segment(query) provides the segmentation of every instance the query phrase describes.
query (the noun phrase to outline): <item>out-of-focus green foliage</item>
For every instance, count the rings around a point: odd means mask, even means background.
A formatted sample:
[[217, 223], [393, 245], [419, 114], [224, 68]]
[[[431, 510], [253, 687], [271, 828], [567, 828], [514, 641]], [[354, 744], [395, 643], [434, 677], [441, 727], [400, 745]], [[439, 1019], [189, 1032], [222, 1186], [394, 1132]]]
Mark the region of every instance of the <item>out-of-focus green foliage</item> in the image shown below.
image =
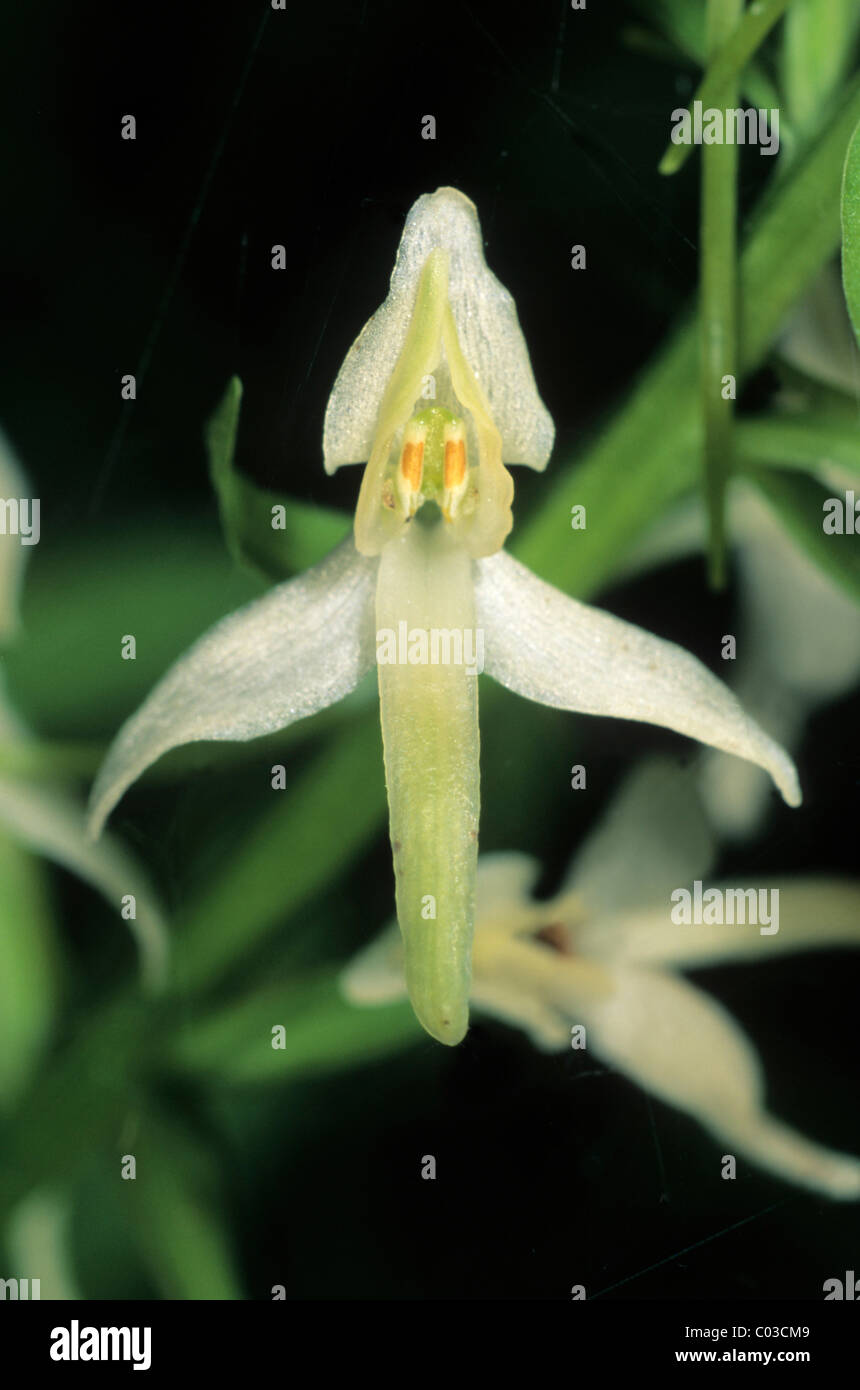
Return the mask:
[[44, 868], [29, 853], [15, 844], [0, 829], [0, 1108], [6, 1108], [28, 1082], [37, 1059], [47, 1039], [56, 1001], [56, 966], [51, 907], [44, 879]]
[[[860, 603], [860, 558], [851, 518], [851, 530], [824, 533], [822, 524], [826, 516], [825, 505], [833, 495], [833, 489], [825, 487], [812, 478], [800, 475], [770, 471], [756, 475], [757, 485], [779, 516], [786, 529], [804, 548], [809, 556]], [[835, 497], [835, 501], [844, 507], [844, 498]]]
[[235, 376], [229, 383], [223, 399], [207, 427], [206, 436], [211, 478], [218, 500], [222, 526], [229, 551], [237, 560], [250, 565], [270, 580], [278, 580], [312, 565], [344, 538], [350, 527], [350, 518], [327, 509], [296, 501], [257, 487], [235, 469], [234, 458], [242, 396], [242, 383]]
[[[697, 89], [693, 100], [701, 102], [703, 109], [715, 104], [726, 105], [726, 94], [770, 30], [783, 15], [790, 0], [760, 0], [756, 4], [749, 7], [727, 37], [723, 37], [718, 50], [714, 54], [701, 83]], [[670, 143], [660, 163], [660, 172], [672, 175], [680, 169], [692, 152], [693, 144], [674, 144]]]
[[[186, 909], [178, 936], [174, 958], [176, 987], [185, 990], [209, 984], [261, 938], [348, 864], [367, 844], [385, 817], [385, 800], [378, 717], [364, 715], [339, 734], [283, 792], [272, 791], [273, 809], [262, 816], [233, 857], [211, 877], [203, 893]], [[290, 853], [290, 876], [281, 873], [285, 853]]]
[[352, 1068], [410, 1044], [429, 1046], [408, 1004], [402, 1003], [361, 1010], [347, 1003], [339, 989], [336, 970], [326, 969], [296, 977], [284, 985], [270, 987], [248, 995], [229, 1006], [185, 1022], [167, 1044], [166, 1062], [186, 1075], [209, 1080], [209, 1084], [277, 1083], [327, 1070]]
[[842, 230], [843, 234], [842, 255], [843, 280], [847, 305], [858, 341], [860, 343], [860, 123], [857, 124], [850, 142], [845, 162], [842, 189]]
[[814, 133], [826, 116], [833, 98], [852, 67], [855, 43], [860, 25], [860, 9], [854, 0], [791, 0], [782, 31], [781, 80], [789, 115], [797, 134], [802, 137]]

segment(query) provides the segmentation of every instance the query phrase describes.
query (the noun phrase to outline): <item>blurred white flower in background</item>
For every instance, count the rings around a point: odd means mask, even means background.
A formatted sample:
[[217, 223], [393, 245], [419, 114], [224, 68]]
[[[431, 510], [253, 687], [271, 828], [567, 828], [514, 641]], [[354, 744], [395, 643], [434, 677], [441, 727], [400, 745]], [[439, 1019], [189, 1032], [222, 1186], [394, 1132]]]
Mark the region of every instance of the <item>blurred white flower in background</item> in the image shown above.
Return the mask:
[[[837, 1199], [860, 1199], [860, 1160], [816, 1144], [767, 1112], [762, 1068], [752, 1046], [724, 1007], [680, 977], [679, 970], [734, 960], [762, 962], [779, 954], [827, 946], [860, 945], [860, 884], [814, 878], [779, 879], [779, 933], [765, 936], [752, 924], [678, 925], [671, 921], [671, 892], [706, 876], [715, 856], [715, 842], [697, 794], [694, 772], [659, 760], [634, 771], [602, 821], [582, 845], [558, 894], [546, 902], [530, 897], [540, 866], [528, 856], [511, 853], [480, 858], [472, 997], [475, 1008], [525, 1030], [537, 1048], [552, 1051], [571, 1047], [572, 1027], [585, 1025], [588, 1050], [656, 1096], [695, 1117], [724, 1147], [784, 1178]], [[390, 1002], [405, 993], [401, 946], [394, 926], [360, 953], [340, 977], [346, 998], [360, 1007]]]

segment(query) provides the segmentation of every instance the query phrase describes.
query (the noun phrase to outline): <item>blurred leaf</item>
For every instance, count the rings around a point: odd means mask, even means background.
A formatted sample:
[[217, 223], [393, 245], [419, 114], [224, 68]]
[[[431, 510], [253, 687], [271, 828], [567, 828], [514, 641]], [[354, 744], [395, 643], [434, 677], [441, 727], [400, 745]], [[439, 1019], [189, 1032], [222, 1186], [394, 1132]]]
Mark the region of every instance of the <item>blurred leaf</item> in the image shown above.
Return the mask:
[[185, 991], [211, 982], [356, 857], [372, 839], [385, 819], [386, 803], [378, 712], [356, 718], [349, 729], [339, 732], [285, 791], [271, 791], [272, 805], [195, 902], [191, 904], [177, 930], [174, 952], [175, 987]]
[[46, 1042], [56, 1004], [55, 949], [50, 906], [46, 893], [42, 866], [0, 830], [0, 1104], [4, 1109], [22, 1091]]
[[[222, 525], [229, 549], [235, 559], [254, 568], [270, 579], [278, 581], [313, 565], [337, 545], [348, 533], [351, 523], [349, 516], [325, 508], [295, 501], [258, 487], [234, 468], [234, 456], [243, 386], [238, 377], [232, 377], [222, 401], [207, 427], [206, 440], [210, 464], [210, 476], [217, 495]], [[278, 527], [272, 524], [277, 515]]]
[[[5, 524], [0, 535], [0, 640], [5, 641], [17, 631], [19, 619], [19, 595], [25, 563], [32, 547], [24, 546], [20, 537], [7, 530]], [[29, 495], [30, 488], [6, 435], [0, 429], [0, 499], [21, 499]]]
[[153, 889], [142, 869], [125, 847], [109, 834], [94, 842], [89, 834], [84, 809], [61, 789], [36, 787], [23, 781], [0, 778], [0, 824], [12, 838], [74, 873], [101, 893], [115, 912], [118, 930], [126, 925], [120, 914], [123, 896], [130, 895], [135, 899], [135, 917], [127, 921], [138, 948], [142, 981], [147, 989], [159, 989], [164, 982], [169, 945], [165, 922]]
[[[723, 43], [708, 68], [688, 107], [698, 100], [705, 109], [712, 105], [724, 105], [724, 90], [737, 79], [751, 57], [768, 33], [784, 12], [790, 0], [758, 0], [757, 4], [750, 6], [727, 40]], [[658, 166], [662, 174], [673, 174], [680, 169], [695, 147], [691, 144], [681, 145], [670, 142]]]
[[40, 1282], [40, 1300], [78, 1300], [81, 1296], [74, 1276], [70, 1254], [70, 1207], [68, 1195], [42, 1189], [31, 1193], [11, 1214], [6, 1233], [6, 1243], [14, 1265], [19, 1271], [37, 1271]]
[[844, 168], [841, 209], [843, 238], [842, 253], [843, 280], [846, 302], [857, 339], [860, 344], [860, 123], [857, 124], [850, 142]]
[[[629, 398], [577, 463], [558, 470], [554, 484], [548, 484], [542, 502], [525, 527], [514, 533], [512, 551], [542, 576], [580, 597], [587, 597], [613, 574], [633, 540], [696, 480], [701, 446], [696, 390], [697, 354], [695, 325], [688, 318], [642, 373]], [[740, 371], [742, 378], [758, 366], [788, 312], [839, 245], [839, 200], [845, 148], [860, 116], [860, 86], [857, 82], [812, 149], [799, 160], [757, 213], [745, 242], [740, 264]], [[587, 529], [571, 532], [570, 507], [575, 503], [587, 506]]]
[[796, 468], [815, 474], [823, 465], [836, 464], [860, 474], [860, 435], [856, 423], [814, 415], [775, 415], [743, 419], [737, 426], [738, 453], [742, 460], [752, 464]]
[[129, 1151], [136, 1159], [136, 1177], [123, 1183], [139, 1250], [163, 1298], [195, 1300], [242, 1300], [243, 1292], [219, 1213], [214, 1168], [207, 1150], [177, 1125], [145, 1111], [138, 1132], [129, 1142]]
[[815, 130], [826, 113], [831, 100], [851, 68], [860, 19], [860, 7], [855, 0], [791, 0], [782, 33], [781, 68], [781, 83], [792, 122], [801, 136]]
[[[347, 1069], [427, 1039], [407, 1002], [370, 1008], [357, 1008], [343, 999], [337, 980], [339, 971], [330, 968], [304, 975], [280, 987], [274, 987], [229, 1004], [201, 1018], [184, 1022], [169, 1044], [165, 1060], [185, 1073], [210, 1075], [220, 1083], [275, 1083], [324, 1071]], [[281, 1025], [285, 1031], [283, 1048], [273, 1046], [273, 1029]]]
[[74, 1021], [62, 1048], [38, 1076], [0, 1133], [3, 1166], [0, 1170], [0, 1216], [4, 1215], [29, 1192], [42, 1185], [52, 1187], [72, 1181], [89, 1166], [96, 1151], [115, 1152], [117, 1134], [123, 1116], [136, 1105], [142, 1072], [147, 1063], [154, 1032], [152, 1006], [142, 1007], [138, 1000], [125, 995]]
[[[30, 566], [23, 601], [23, 627], [19, 639], [4, 661], [14, 702], [41, 731], [60, 736], [73, 732], [86, 736], [115, 733], [118, 723], [132, 711], [167, 668], [210, 624], [260, 593], [261, 585], [233, 566], [214, 527], [204, 533], [190, 518], [154, 524], [70, 545], [44, 537]], [[137, 636], [136, 660], [121, 660], [121, 638], [127, 633]]]
[[797, 474], [780, 474], [776, 472], [760, 472], [753, 476], [756, 484], [779, 517], [787, 532], [795, 538], [814, 562], [856, 600], [860, 601], [860, 549], [857, 534], [825, 534], [822, 524], [825, 517], [824, 504], [833, 493], [813, 479]]
[[[669, 38], [679, 51], [700, 67], [705, 67], [705, 5], [701, 3], [692, 4], [689, 0], [633, 0], [633, 7], [646, 20]], [[755, 60], [751, 60], [741, 75], [742, 90], [751, 103], [757, 107], [772, 109], [780, 106], [779, 92], [765, 69]], [[788, 143], [793, 143], [794, 137], [780, 111], [780, 134], [781, 148]], [[660, 56], [659, 51], [652, 49], [653, 56]]]

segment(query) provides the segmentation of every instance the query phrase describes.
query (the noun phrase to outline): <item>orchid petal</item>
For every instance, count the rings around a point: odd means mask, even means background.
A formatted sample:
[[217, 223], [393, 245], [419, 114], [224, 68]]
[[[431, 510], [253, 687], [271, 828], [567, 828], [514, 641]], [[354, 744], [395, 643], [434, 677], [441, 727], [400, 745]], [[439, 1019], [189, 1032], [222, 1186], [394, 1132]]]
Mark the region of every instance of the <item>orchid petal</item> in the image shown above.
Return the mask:
[[[400, 655], [393, 661], [378, 660], [380, 704], [398, 918], [404, 938], [406, 975], [410, 999], [419, 1021], [431, 1035], [450, 1046], [460, 1041], [467, 1029], [471, 942], [473, 929], [479, 804], [477, 673], [454, 661], [431, 664]], [[469, 557], [440, 527], [428, 528], [417, 522], [385, 548], [380, 560], [376, 612], [378, 634], [450, 632], [475, 634]]]
[[742, 543], [739, 549], [739, 565], [749, 619], [748, 641], [751, 666], [798, 695], [809, 706], [840, 695], [852, 687], [860, 674], [860, 631], [856, 602], [831, 581], [786, 531], [753, 488], [737, 487], [731, 513]]
[[753, 883], [738, 882], [713, 884], [721, 893], [754, 891], [768, 894], [766, 901], [773, 902], [773, 891], [778, 890], [778, 931], [762, 933], [754, 923], [680, 924], [671, 922], [669, 895], [659, 909], [633, 911], [587, 923], [577, 934], [577, 947], [590, 954], [614, 960], [669, 965], [680, 968], [696, 968], [729, 961], [763, 960], [798, 951], [860, 946], [860, 884], [839, 879], [793, 878], [784, 881], [760, 879]]
[[752, 761], [767, 769], [789, 805], [798, 805], [801, 799], [795, 767], [786, 753], [749, 718], [731, 692], [689, 653], [628, 623], [562, 595], [504, 552], [476, 562], [476, 613], [486, 641], [486, 672], [515, 692], [543, 704], [579, 712], [642, 720], [669, 728]]
[[663, 1100], [691, 1114], [726, 1145], [732, 1145], [755, 1162], [781, 1176], [837, 1199], [860, 1198], [860, 1160], [813, 1143], [767, 1114], [763, 1107], [763, 1080], [759, 1060], [743, 1033], [721, 1006], [679, 978], [632, 967], [620, 967], [613, 972], [616, 989], [603, 1003], [589, 1006], [585, 1016], [590, 1046], [599, 1057], [618, 1066], [624, 1073]]
[[695, 768], [680, 768], [666, 759], [653, 759], [639, 766], [629, 775], [595, 829], [590, 832], [576, 856], [561, 891], [579, 895], [592, 917], [641, 908], [644, 903], [669, 902], [670, 891], [706, 874], [714, 862], [716, 847], [697, 790]]
[[469, 199], [453, 188], [439, 188], [434, 194], [421, 196], [408, 214], [397, 254], [388, 297], [357, 338], [341, 367], [326, 410], [323, 447], [326, 471], [332, 474], [340, 465], [364, 462], [370, 458], [383, 397], [407, 337], [420, 275], [429, 256], [438, 249], [447, 252], [449, 261], [449, 300], [463, 353], [489, 404], [493, 420], [501, 436], [503, 461], [543, 469], [551, 452], [554, 430], [551, 418], [539, 399], [513, 299], [487, 267], [476, 209]]
[[349, 961], [340, 976], [340, 986], [345, 997], [352, 1003], [360, 1006], [379, 1005], [405, 998], [407, 994], [403, 960], [403, 938], [395, 922], [383, 931]]
[[[473, 1002], [480, 1010], [526, 1031], [534, 1044], [544, 1050], [554, 1050], [570, 1045], [572, 1023], [579, 1021], [579, 1013], [588, 1018], [588, 1010], [599, 1007], [615, 989], [613, 971], [581, 955], [560, 954], [532, 941], [507, 937], [487, 929], [485, 923], [478, 922], [473, 959]], [[545, 926], [554, 924], [554, 904], [543, 903], [534, 905]]]
[[279, 730], [336, 702], [350, 692], [374, 663], [373, 606], [377, 564], [358, 555], [350, 537], [319, 564], [221, 621], [180, 658], [117, 736], [98, 775], [91, 796], [91, 823], [95, 834], [127, 787], [162, 754], [182, 744], [203, 740], [247, 740]]
[[[741, 539], [738, 560], [747, 617], [739, 645], [742, 652], [735, 688], [738, 698], [769, 734], [789, 749], [796, 745], [809, 714], [822, 703], [837, 698], [853, 686], [860, 672], [860, 630], [855, 603], [830, 581], [779, 524], [753, 488], [737, 484], [732, 500], [733, 528]], [[704, 759], [702, 789], [711, 821], [723, 835], [740, 838], [753, 832], [767, 802], [764, 780], [758, 771], [709, 753]]]
[[523, 929], [523, 923], [532, 923], [535, 903], [531, 895], [541, 871], [538, 861], [527, 855], [515, 852], [497, 852], [479, 857], [477, 878], [476, 923], [484, 929], [490, 929], [512, 935]]
[[810, 290], [797, 306], [776, 345], [779, 355], [800, 372], [818, 381], [822, 381], [855, 398], [860, 390], [860, 356], [847, 308], [840, 275], [836, 265], [828, 264], [822, 271]]
[[98, 890], [119, 913], [123, 896], [132, 895], [135, 900], [135, 917], [128, 922], [137, 942], [143, 980], [148, 988], [158, 988], [164, 981], [168, 947], [165, 924], [153, 890], [145, 875], [129, 854], [109, 836], [96, 845], [89, 836], [83, 807], [55, 788], [48, 792], [22, 781], [2, 778], [0, 782], [0, 821], [11, 837], [28, 848], [69, 870]]

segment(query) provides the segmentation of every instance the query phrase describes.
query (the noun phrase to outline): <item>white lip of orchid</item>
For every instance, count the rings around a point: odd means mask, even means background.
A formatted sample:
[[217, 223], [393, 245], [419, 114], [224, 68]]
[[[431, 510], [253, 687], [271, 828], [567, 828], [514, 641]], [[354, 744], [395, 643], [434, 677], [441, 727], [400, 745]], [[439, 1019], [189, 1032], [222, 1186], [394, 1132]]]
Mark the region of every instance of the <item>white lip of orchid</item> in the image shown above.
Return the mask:
[[[523, 696], [562, 709], [637, 719], [666, 726], [765, 766], [791, 805], [801, 800], [792, 760], [748, 718], [727, 688], [684, 651], [561, 594], [499, 550], [510, 525], [511, 479], [502, 461], [543, 468], [552, 446], [553, 425], [538, 396], [512, 298], [486, 267], [475, 207], [454, 189], [420, 197], [407, 218], [388, 297], [348, 353], [329, 400], [324, 429], [325, 468], [366, 461], [352, 537], [311, 570], [220, 622], [180, 659], [118, 735], [92, 788], [91, 813], [94, 834], [129, 784], [167, 750], [193, 740], [248, 739], [277, 731], [343, 698], [376, 663], [375, 631], [406, 629], [483, 632], [486, 672]], [[412, 1007], [429, 1033], [449, 1045], [460, 1041], [467, 1028], [479, 813], [477, 684], [462, 666], [379, 664], [378, 677], [398, 916], [406, 945], [406, 970]], [[436, 399], [428, 403], [421, 391], [428, 375], [435, 381]]]
[[[675, 972], [730, 960], [765, 959], [769, 954], [820, 947], [860, 946], [860, 885], [836, 880], [792, 879], [781, 881], [781, 931], [777, 938], [732, 925], [686, 928], [671, 924], [667, 888], [681, 871], [706, 872], [715, 848], [688, 775], [659, 762], [637, 770], [580, 851], [558, 896], [545, 902], [530, 896], [540, 870], [535, 860], [516, 853], [483, 856], [479, 862], [471, 1002], [479, 1009], [527, 1032], [536, 1047], [549, 1051], [570, 1048], [572, 1026], [585, 1025], [588, 1050], [667, 1102], [689, 1113], [721, 1141], [775, 1174], [837, 1199], [860, 1200], [860, 1160], [810, 1141], [766, 1112], [761, 1063], [726, 1010]], [[395, 924], [359, 953], [340, 975], [343, 993], [356, 1006], [381, 1005], [403, 997], [405, 990], [402, 942]], [[661, 799], [673, 787], [676, 794], [664, 817]], [[639, 885], [642, 899], [630, 905]]]

